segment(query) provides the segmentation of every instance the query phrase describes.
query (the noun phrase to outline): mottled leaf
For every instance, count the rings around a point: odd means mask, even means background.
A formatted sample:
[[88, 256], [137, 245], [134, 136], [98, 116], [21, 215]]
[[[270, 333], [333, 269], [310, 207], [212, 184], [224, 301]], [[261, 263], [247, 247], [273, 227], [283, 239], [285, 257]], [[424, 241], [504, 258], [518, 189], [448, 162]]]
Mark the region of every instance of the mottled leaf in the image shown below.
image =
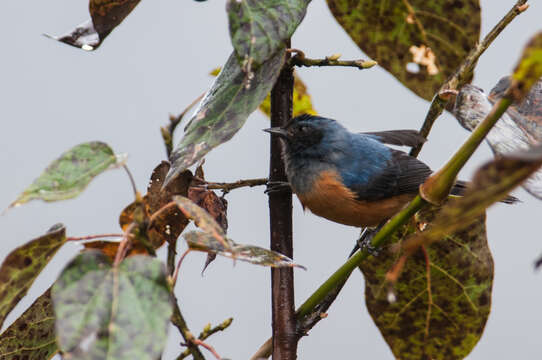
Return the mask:
[[259, 105], [274, 85], [284, 61], [284, 50], [278, 52], [254, 71], [254, 75], [249, 84], [234, 54], [231, 55], [215, 82], [202, 101], [193, 117], [185, 128], [186, 133], [180, 143], [173, 152], [170, 158], [172, 166], [165, 180], [166, 184], [188, 167], [195, 163], [208, 153], [213, 148], [231, 139], [236, 132], [243, 126], [247, 118]]
[[[306, 86], [298, 75], [294, 71], [294, 80], [293, 103], [293, 107], [292, 116], [295, 117], [304, 114], [318, 115], [316, 111], [313, 107], [311, 97], [307, 90]], [[268, 95], [263, 102], [259, 105], [259, 110], [269, 117], [270, 117], [271, 106], [270, 99], [270, 95]]]
[[[394, 287], [394, 296], [390, 295], [386, 280], [386, 272], [400, 256], [393, 245], [384, 248], [378, 257], [370, 257], [360, 266], [365, 278], [365, 297], [369, 312], [396, 358], [404, 360], [415, 359], [453, 360], [465, 358], [480, 339], [490, 311], [493, 274], [493, 260], [487, 243], [484, 214], [466, 229], [450, 235], [442, 236], [438, 242], [426, 247], [426, 253], [420, 249], [411, 256], [405, 264], [401, 275]], [[417, 224], [409, 224], [395, 234], [395, 242], [414, 232], [416, 228], [430, 220], [425, 212]], [[388, 301], [394, 297], [396, 301]]]
[[184, 214], [187, 217], [194, 221], [195, 225], [211, 236], [224, 247], [229, 249], [230, 247], [229, 241], [227, 240], [225, 231], [207, 211], [194, 203], [189, 199], [182, 196], [175, 196], [174, 200], [179, 208]]
[[233, 46], [245, 72], [249, 72], [272, 57], [276, 53], [285, 46], [285, 41], [289, 39], [303, 19], [310, 0], [228, 0], [226, 7], [228, 14], [230, 35]]
[[84, 190], [94, 177], [117, 164], [119, 160], [112, 150], [107, 144], [100, 142], [88, 142], [77, 145], [61, 155], [58, 159], [54, 160], [44, 171], [9, 207], [18, 206], [31, 200], [38, 199], [49, 202], [74, 198]]
[[[192, 186], [188, 190], [188, 198], [193, 202], [208, 212], [222, 228], [226, 234], [228, 228], [227, 211], [228, 201], [222, 197], [218, 197], [214, 191], [209, 190]], [[212, 261], [216, 259], [216, 254], [212, 253], [208, 253], [207, 258], [202, 271], [202, 274]], [[196, 174], [200, 179], [204, 179], [202, 167], [201, 166], [197, 168], [199, 169], [201, 174]], [[194, 179], [192, 184], [197, 183]]]
[[45, 234], [12, 251], [5, 259], [0, 268], [0, 327], [9, 313], [26, 294], [35, 279], [56, 253], [66, 240], [65, 231], [65, 227], [61, 224], [56, 224]]
[[0, 358], [4, 360], [44, 360], [49, 359], [58, 352], [58, 347], [56, 343], [53, 308], [49, 288], [45, 293], [35, 300], [33, 304], [12, 324], [0, 335]]
[[185, 234], [183, 236], [191, 250], [215, 253], [227, 257], [234, 259], [248, 262], [259, 265], [273, 267], [299, 267], [305, 269], [303, 266], [295, 263], [289, 258], [277, 252], [269, 250], [256, 246], [237, 244], [230, 239], [227, 239], [229, 246], [225, 248], [222, 243], [217, 240], [217, 238], [208, 233], [197, 231], [193, 231]]
[[143, 198], [142, 202], [135, 201], [127, 206], [122, 212], [119, 219], [119, 224], [124, 231], [131, 223], [135, 221], [134, 217], [141, 217], [140, 223], [148, 222], [147, 235], [153, 248], [158, 248], [163, 245], [167, 240], [169, 242], [177, 239], [188, 223], [188, 219], [180, 212], [176, 206], [167, 206], [172, 200], [174, 195], [181, 195], [186, 196], [188, 192], [188, 188], [192, 179], [192, 175], [190, 171], [185, 171], [162, 189], [165, 177], [170, 168], [170, 164], [166, 161], [162, 161], [153, 171], [147, 189], [147, 193]]
[[114, 28], [118, 26], [131, 12], [141, 0], [89, 0], [89, 9], [91, 20], [86, 21], [67, 34], [56, 37], [55, 36], [46, 35], [51, 38], [82, 49], [87, 51], [91, 51], [97, 49]]
[[395, 0], [383, 1], [361, 0], [357, 1], [341, 0], [327, 0], [328, 5], [338, 22], [360, 48], [364, 52], [411, 90], [426, 100], [430, 100], [445, 80], [455, 71], [471, 48], [478, 42], [480, 31], [480, 8], [478, 0], [438, 0], [434, 1], [414, 0]]
[[52, 288], [52, 296], [56, 319], [56, 331], [59, 346], [66, 358], [71, 356], [80, 359], [155, 359], [159, 357], [166, 343], [168, 322], [172, 313], [169, 291], [163, 264], [156, 259], [146, 256], [135, 256], [125, 259], [115, 268], [106, 256], [96, 251], [86, 251], [74, 259], [64, 270]]

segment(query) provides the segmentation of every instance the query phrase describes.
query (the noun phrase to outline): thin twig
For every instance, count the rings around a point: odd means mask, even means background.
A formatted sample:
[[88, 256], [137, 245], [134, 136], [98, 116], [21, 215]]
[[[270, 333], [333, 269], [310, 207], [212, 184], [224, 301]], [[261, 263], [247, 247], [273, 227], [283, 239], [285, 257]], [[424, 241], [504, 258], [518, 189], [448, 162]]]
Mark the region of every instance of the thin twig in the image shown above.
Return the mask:
[[177, 116], [170, 115], [169, 124], [160, 128], [162, 137], [166, 148], [166, 152], [168, 157], [169, 158], [173, 149], [173, 135], [176, 128], [181, 122], [190, 109], [200, 101], [206, 93], [203, 93], [194, 100]]
[[105, 234], [91, 235], [79, 237], [69, 237], [65, 240], [70, 241], [80, 241], [96, 239], [101, 238], [106, 238], [115, 237], [119, 238], [125, 236], [122, 234], [117, 234], [112, 233], [108, 234]]
[[[433, 99], [420, 131], [421, 135], [427, 138], [436, 119], [440, 116], [450, 100], [450, 97], [440, 95], [448, 89], [456, 90], [463, 86], [469, 78], [479, 58], [490, 45], [493, 41], [516, 16], [523, 12], [528, 8], [524, 5], [528, 0], [519, 0], [485, 37], [482, 41], [473, 48], [459, 67], [455, 72], [441, 87]], [[424, 143], [421, 143], [410, 151], [410, 156], [417, 156], [420, 152]]]
[[[205, 340], [212, 335], [218, 332], [224, 331], [226, 329], [230, 326], [233, 321], [233, 318], [229, 318], [220, 324], [212, 328], [210, 328], [210, 324], [202, 331], [198, 337], [198, 340], [202, 340], [201, 341]], [[177, 360], [181, 360], [189, 356], [190, 352], [187, 348], [182, 354], [177, 357]]]
[[332, 58], [327, 57], [323, 59], [311, 59], [297, 55], [292, 57], [289, 62], [291, 66], [306, 67], [316, 66], [320, 67], [325, 66], [332, 66], [353, 67], [357, 68], [361, 70], [370, 68], [378, 64], [377, 62], [372, 60], [340, 60]]
[[179, 307], [177, 298], [172, 291], [172, 294], [174, 305], [171, 321], [179, 330], [187, 346], [189, 351], [192, 355], [194, 360], [205, 360], [205, 359], [198, 346], [194, 344], [194, 340], [196, 340], [193, 335], [190, 331], [182, 314]]
[[204, 180], [202, 184], [195, 187], [202, 187], [209, 190], [215, 190], [213, 189], [222, 190], [225, 194], [235, 189], [245, 187], [252, 187], [265, 185], [269, 182], [267, 178], [256, 178], [258, 179], [253, 179], [239, 180], [231, 183], [221, 182], [208, 182]]

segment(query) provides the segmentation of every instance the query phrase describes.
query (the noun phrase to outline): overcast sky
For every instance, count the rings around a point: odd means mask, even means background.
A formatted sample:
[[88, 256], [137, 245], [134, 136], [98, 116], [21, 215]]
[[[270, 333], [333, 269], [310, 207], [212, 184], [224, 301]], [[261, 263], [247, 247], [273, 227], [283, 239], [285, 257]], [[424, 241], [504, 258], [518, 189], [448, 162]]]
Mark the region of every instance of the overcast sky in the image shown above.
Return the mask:
[[[33, 2], [6, 0], [0, 2], [0, 32], [3, 40], [0, 61], [0, 163], [3, 170], [0, 205], [4, 209], [58, 154], [79, 143], [96, 139], [109, 143], [118, 153], [129, 153], [128, 163], [142, 192], [154, 167], [166, 156], [158, 127], [168, 122], [168, 113], [177, 113], [212, 84], [207, 72], [225, 62], [231, 50], [223, 1], [143, 1], [120, 27], [113, 32], [96, 52], [88, 53], [45, 38], [41, 33], [62, 34], [89, 18], [86, 1], [49, 0]], [[482, 339], [467, 359], [541, 358], [540, 337], [542, 290], [542, 274], [533, 271], [533, 261], [542, 251], [538, 228], [542, 204], [520, 189], [516, 194], [524, 202], [514, 206], [497, 205], [488, 211], [488, 239], [496, 262], [492, 312]], [[223, 357], [246, 360], [270, 335], [270, 280], [269, 269], [218, 258], [201, 278], [205, 254], [192, 254], [185, 260], [176, 290], [183, 311], [193, 332], [198, 334], [208, 321], [214, 324], [234, 316], [232, 327], [208, 340]], [[379, 67], [364, 71], [347, 68], [299, 69], [299, 74], [306, 83], [318, 113], [338, 119], [349, 128], [357, 131], [402, 128], [419, 128], [430, 104], [416, 96]], [[118, 214], [133, 199], [127, 176], [118, 169], [99, 176], [78, 199], [55, 203], [32, 202], [0, 217], [3, 240], [0, 260], [12, 249], [45, 232], [53, 223], [64, 222], [70, 236], [118, 232]], [[355, 272], [324, 320], [299, 345], [299, 359], [345, 358], [390, 359], [394, 358], [368, 314], [364, 304], [363, 277]], [[294, 203], [294, 257], [309, 270], [295, 270], [296, 304], [302, 303], [346, 258], [358, 231], [303, 212], [296, 199]], [[206, 173], [208, 180], [225, 181], [268, 176], [268, 135], [260, 130], [268, 126], [267, 119], [256, 111], [233, 139], [207, 156]], [[530, 9], [515, 20], [480, 59], [473, 83], [487, 90], [513, 68], [526, 41], [541, 27], [542, 5], [534, 0]], [[345, 59], [366, 58], [332, 17], [324, 1], [314, 0], [291, 43], [312, 58], [341, 52]], [[261, 188], [236, 190], [229, 195], [229, 234], [234, 241], [269, 247], [267, 197]], [[468, 135], [448, 113], [438, 120], [420, 157], [434, 168], [441, 166]], [[29, 304], [47, 288], [80, 247], [72, 243], [64, 246], [5, 324], [11, 323]], [[482, 34], [486, 34], [515, 1], [484, 1], [482, 5]], [[483, 144], [460, 175], [468, 180], [476, 168], [492, 156], [487, 145]], [[180, 335], [172, 327], [164, 359], [173, 359], [179, 352]]]

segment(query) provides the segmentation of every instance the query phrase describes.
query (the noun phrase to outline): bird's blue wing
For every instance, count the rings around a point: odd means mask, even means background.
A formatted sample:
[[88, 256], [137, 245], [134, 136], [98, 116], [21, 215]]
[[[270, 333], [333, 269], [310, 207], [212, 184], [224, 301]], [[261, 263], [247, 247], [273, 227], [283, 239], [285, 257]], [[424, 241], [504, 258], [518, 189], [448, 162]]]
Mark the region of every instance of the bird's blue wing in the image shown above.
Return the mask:
[[[341, 173], [344, 182], [347, 187], [357, 195], [358, 200], [371, 201], [376, 201], [404, 194], [416, 194], [420, 185], [432, 172], [430, 168], [423, 162], [400, 151], [388, 148], [383, 145], [381, 145], [387, 149], [389, 157], [378, 166], [373, 166], [370, 170], [370, 176], [360, 176], [356, 177], [355, 174], [367, 173], [367, 164], [361, 159], [356, 162], [352, 162], [348, 169], [344, 169]], [[367, 154], [360, 154], [360, 157], [367, 156]]]

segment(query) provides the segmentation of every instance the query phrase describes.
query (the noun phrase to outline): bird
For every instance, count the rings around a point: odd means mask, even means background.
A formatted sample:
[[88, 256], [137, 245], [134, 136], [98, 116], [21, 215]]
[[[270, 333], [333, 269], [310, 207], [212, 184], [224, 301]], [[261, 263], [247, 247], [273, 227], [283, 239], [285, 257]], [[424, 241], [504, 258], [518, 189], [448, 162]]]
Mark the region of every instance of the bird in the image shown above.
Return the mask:
[[[415, 130], [397, 130], [362, 133], [354, 133], [349, 131], [336, 120], [314, 115], [304, 114], [291, 119], [285, 126], [269, 128], [263, 130], [282, 138], [284, 145], [282, 154], [289, 186], [300, 201], [304, 209], [308, 209], [316, 215], [341, 224], [358, 227], [375, 227], [396, 214], [418, 194], [419, 187], [432, 173], [430, 167], [418, 159], [404, 152], [384, 145], [416, 146], [425, 141], [424, 137]], [[468, 183], [458, 180], [452, 189], [452, 194], [461, 195]], [[513, 198], [508, 198], [509, 202], [514, 202]]]

